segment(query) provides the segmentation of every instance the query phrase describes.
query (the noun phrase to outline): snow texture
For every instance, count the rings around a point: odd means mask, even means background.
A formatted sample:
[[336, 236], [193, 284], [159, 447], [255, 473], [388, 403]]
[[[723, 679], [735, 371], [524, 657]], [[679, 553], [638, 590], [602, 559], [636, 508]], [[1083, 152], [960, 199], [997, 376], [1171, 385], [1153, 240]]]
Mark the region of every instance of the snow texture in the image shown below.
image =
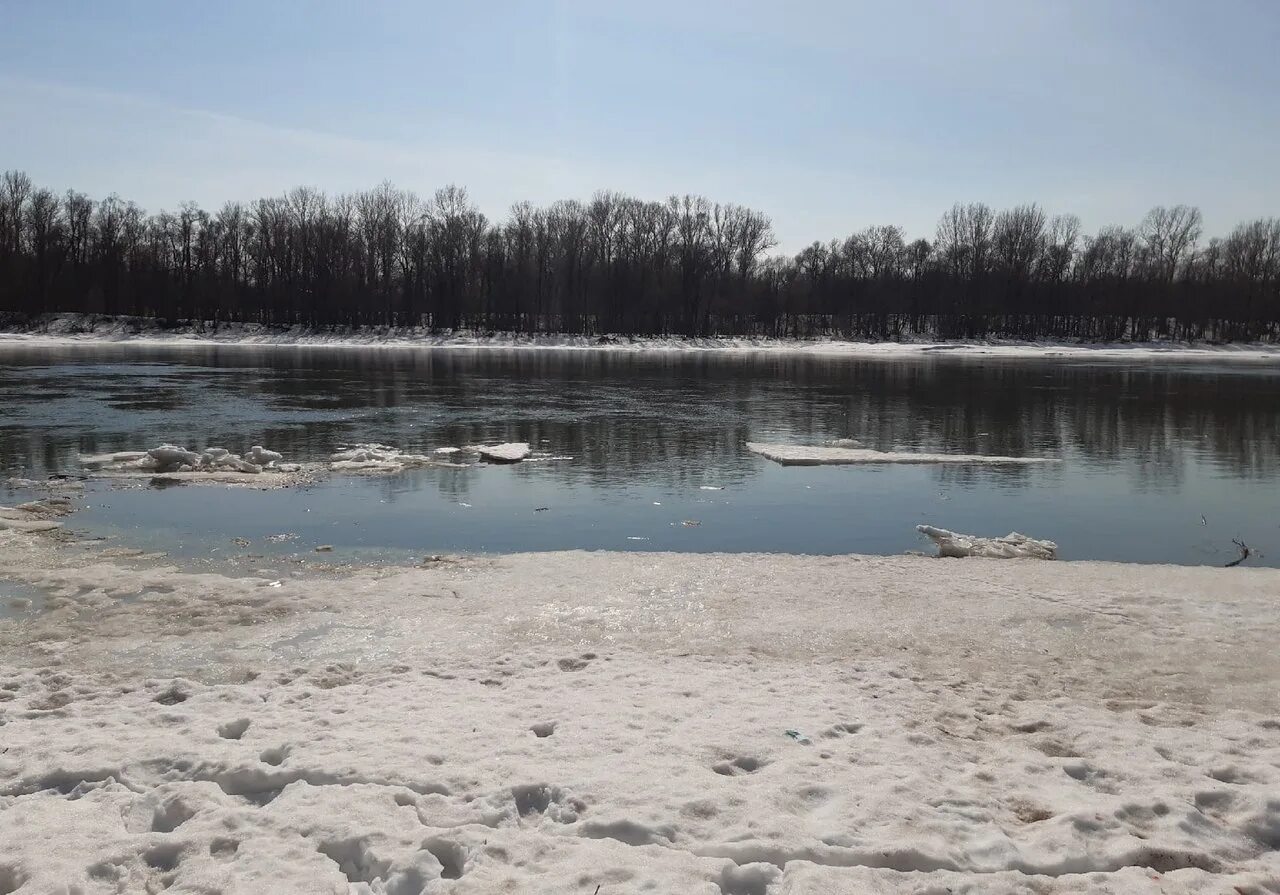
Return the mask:
[[907, 557], [563, 553], [435, 558], [420, 568], [297, 569], [282, 580], [191, 571], [94, 545], [0, 532], [0, 578], [41, 589], [46, 609], [0, 622], [0, 891], [30, 893], [528, 893], [749, 895], [931, 893], [1273, 893], [1280, 884], [1280, 603], [1280, 571], [1082, 563], [943, 562]]
[[1002, 340], [962, 342], [943, 342], [925, 339], [906, 342], [856, 342], [824, 337], [809, 340], [731, 337], [652, 337], [452, 332], [443, 334], [420, 328], [371, 327], [358, 329], [317, 331], [303, 327], [269, 327], [251, 324], [207, 324], [162, 330], [154, 321], [141, 318], [98, 318], [86, 315], [60, 314], [43, 317], [40, 329], [0, 334], [0, 350], [5, 346], [91, 345], [95, 343], [183, 346], [241, 344], [292, 347], [342, 346], [408, 350], [439, 349], [558, 350], [628, 352], [757, 352], [822, 355], [851, 355], [870, 358], [926, 357], [936, 355], [1015, 358], [1114, 359], [1157, 358], [1275, 363], [1280, 357], [1280, 347], [1264, 344], [1215, 345], [1175, 342], [1123, 343], [1063, 343]]
[[994, 456], [883, 451], [835, 445], [811, 446], [747, 442], [746, 449], [782, 465], [797, 466], [869, 464], [937, 464], [1004, 465], [1033, 464], [1060, 462], [1052, 458]]
[[1056, 559], [1058, 545], [1051, 541], [1034, 539], [1014, 531], [1003, 537], [991, 538], [962, 534], [922, 524], [916, 527], [918, 531], [934, 542], [938, 549], [940, 557], [962, 558], [977, 557], [1000, 559]]

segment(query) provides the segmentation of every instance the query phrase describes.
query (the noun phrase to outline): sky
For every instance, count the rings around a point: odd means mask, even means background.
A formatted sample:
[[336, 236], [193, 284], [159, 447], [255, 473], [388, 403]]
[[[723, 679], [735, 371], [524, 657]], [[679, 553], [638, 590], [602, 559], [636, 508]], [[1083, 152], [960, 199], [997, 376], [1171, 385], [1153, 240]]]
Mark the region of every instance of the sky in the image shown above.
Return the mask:
[[389, 181], [424, 195], [450, 182], [465, 186], [486, 215], [499, 218], [519, 199], [544, 203], [610, 189], [649, 199], [693, 192], [769, 213], [784, 251], [877, 224], [898, 223], [912, 236], [932, 237], [939, 215], [955, 202], [983, 201], [997, 208], [1028, 202], [1080, 217], [1086, 229], [1137, 222], [1153, 204], [1199, 205], [1209, 233], [1224, 234], [1240, 220], [1280, 214], [1280, 1], [1098, 0], [876, 3], [683, 0], [447, 3], [224, 0], [209, 3], [0, 0], [0, 169], [23, 169], [40, 185], [132, 199], [153, 212], [191, 199], [210, 209], [308, 184], [334, 194]]

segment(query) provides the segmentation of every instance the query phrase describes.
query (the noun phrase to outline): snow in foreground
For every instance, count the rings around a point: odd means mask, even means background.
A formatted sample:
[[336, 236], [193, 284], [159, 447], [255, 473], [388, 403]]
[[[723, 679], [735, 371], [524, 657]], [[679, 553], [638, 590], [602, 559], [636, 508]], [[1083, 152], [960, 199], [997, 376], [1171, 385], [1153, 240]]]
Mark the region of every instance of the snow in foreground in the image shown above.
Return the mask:
[[871, 450], [859, 447], [835, 446], [813, 446], [748, 442], [746, 446], [748, 450], [782, 465], [808, 466], [819, 465], [892, 464], [1017, 465], [1060, 462], [1052, 458], [1020, 457]]
[[561, 553], [430, 560], [419, 568], [232, 578], [121, 559], [120, 548], [61, 542], [53, 536], [0, 531], [0, 577], [45, 589], [47, 612], [0, 624], [0, 891], [231, 893], [626, 893], [643, 891], [737, 895], [800, 893], [1103, 893], [1270, 892], [1280, 887], [1280, 657], [1280, 571], [877, 557]]

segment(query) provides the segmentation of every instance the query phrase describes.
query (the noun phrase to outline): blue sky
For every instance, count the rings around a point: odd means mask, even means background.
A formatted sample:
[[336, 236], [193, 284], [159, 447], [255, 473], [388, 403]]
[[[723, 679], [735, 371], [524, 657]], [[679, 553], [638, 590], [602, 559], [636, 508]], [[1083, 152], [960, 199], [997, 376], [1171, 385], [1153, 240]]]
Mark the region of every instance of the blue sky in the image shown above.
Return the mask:
[[1201, 206], [1209, 232], [1224, 232], [1240, 219], [1280, 214], [1280, 4], [1273, 0], [1008, 2], [589, 2], [446, 4], [403, 2], [76, 2], [0, 0], [0, 168], [21, 168], [41, 184], [133, 198], [152, 211], [192, 198], [209, 208], [306, 184], [337, 193], [388, 180], [425, 194], [450, 181], [465, 185], [487, 214], [500, 217], [513, 201], [581, 197], [606, 187], [652, 199], [691, 191], [769, 212], [787, 251], [876, 223], [900, 223], [913, 235], [932, 236], [938, 215], [955, 201], [985, 201], [997, 207], [1028, 201], [1081, 216], [1086, 228], [1137, 221], [1153, 204], [1185, 202]]

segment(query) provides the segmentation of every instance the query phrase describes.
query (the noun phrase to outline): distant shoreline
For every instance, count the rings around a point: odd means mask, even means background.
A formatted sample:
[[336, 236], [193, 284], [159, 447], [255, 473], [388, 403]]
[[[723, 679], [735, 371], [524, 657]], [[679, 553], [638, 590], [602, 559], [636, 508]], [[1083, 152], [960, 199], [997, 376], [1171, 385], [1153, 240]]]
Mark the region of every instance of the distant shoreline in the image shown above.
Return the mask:
[[1255, 362], [1280, 362], [1280, 346], [1262, 343], [1215, 344], [1176, 342], [1097, 343], [1027, 342], [1010, 340], [960, 341], [937, 340], [866, 342], [829, 337], [810, 339], [768, 338], [495, 333], [440, 333], [421, 328], [376, 327], [321, 330], [308, 327], [283, 327], [238, 323], [191, 325], [165, 329], [149, 319], [57, 315], [23, 327], [11, 325], [0, 329], [0, 350], [6, 346], [59, 347], [96, 345], [166, 347], [246, 346], [292, 348], [334, 348], [604, 351], [690, 353], [760, 353], [859, 358], [917, 358], [940, 355], [1008, 358], [1225, 360]]

